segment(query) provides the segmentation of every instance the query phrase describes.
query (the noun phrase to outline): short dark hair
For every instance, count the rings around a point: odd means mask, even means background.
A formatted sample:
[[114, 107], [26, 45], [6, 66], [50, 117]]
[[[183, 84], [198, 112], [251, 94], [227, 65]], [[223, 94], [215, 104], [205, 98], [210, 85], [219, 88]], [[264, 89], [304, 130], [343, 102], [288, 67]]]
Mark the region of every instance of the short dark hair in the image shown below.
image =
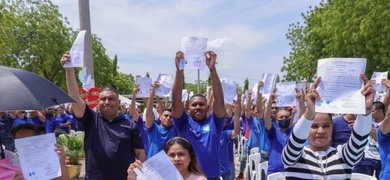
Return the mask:
[[40, 135], [41, 134], [40, 129], [36, 126], [32, 124], [28, 123], [24, 123], [26, 124], [21, 124], [13, 128], [11, 131], [12, 136], [15, 138], [16, 133], [20, 130], [29, 130], [34, 131], [32, 132], [36, 135]]
[[205, 96], [202, 94], [194, 94], [190, 99], [190, 100], [196, 97], [201, 97], [205, 99], [207, 103], [207, 99], [206, 96]]
[[168, 111], [168, 112], [172, 112], [170, 108], [169, 110], [168, 107], [166, 110], [165, 108], [163, 112]]
[[383, 114], [387, 113], [385, 111], [385, 106], [382, 102], [378, 101], [374, 101], [376, 102], [372, 102], [374, 103], [372, 104], [375, 109], [378, 110], [382, 110]]
[[119, 93], [116, 88], [113, 87], [108, 85], [108, 86], [103, 87], [101, 90], [101, 92], [105, 91], [109, 91], [114, 92], [117, 96], [119, 99]]

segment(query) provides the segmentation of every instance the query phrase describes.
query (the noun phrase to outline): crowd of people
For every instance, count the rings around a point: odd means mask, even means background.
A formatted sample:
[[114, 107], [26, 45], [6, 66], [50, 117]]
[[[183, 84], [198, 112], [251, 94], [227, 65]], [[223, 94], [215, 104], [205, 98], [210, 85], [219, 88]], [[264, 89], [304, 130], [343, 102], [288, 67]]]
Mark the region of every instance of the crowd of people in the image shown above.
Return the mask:
[[[149, 98], [145, 98], [145, 111], [142, 113], [133, 100], [128, 108], [122, 106], [116, 89], [108, 86], [101, 89], [98, 106], [94, 109], [89, 108], [80, 96], [74, 68], [65, 68], [67, 89], [68, 93], [76, 102], [66, 107], [62, 106], [51, 107], [45, 110], [29, 112], [17, 111], [1, 113], [2, 141], [6, 151], [15, 152], [14, 139], [20, 137], [16, 134], [25, 128], [34, 132], [29, 136], [45, 133], [54, 133], [58, 136], [61, 131], [68, 132], [72, 130], [85, 132], [84, 146], [85, 152], [86, 179], [138, 179], [133, 169], [142, 167], [142, 163], [161, 151], [165, 152], [185, 180], [200, 180], [204, 179], [217, 180], [222, 179], [227, 180], [248, 178], [245, 173], [251, 149], [257, 148], [263, 162], [268, 162], [267, 172], [263, 173], [262, 180], [272, 173], [284, 172], [286, 179], [350, 179], [353, 173], [362, 173], [381, 179], [390, 179], [389, 153], [390, 123], [390, 81], [385, 79], [381, 82], [388, 88], [383, 102], [375, 101], [375, 91], [370, 80], [364, 75], [360, 76], [365, 84], [361, 92], [365, 97], [366, 114], [343, 114], [315, 113], [315, 100], [321, 98], [316, 90], [316, 86], [320, 83], [322, 77], [318, 77], [308, 90], [296, 89], [296, 99], [299, 104], [299, 109], [292, 107], [281, 107], [276, 104], [277, 90], [273, 91], [269, 97], [264, 97], [260, 90], [253, 92], [249, 90], [244, 94], [237, 92], [236, 100], [231, 104], [225, 103], [221, 84], [216, 67], [217, 54], [211, 50], [205, 53], [206, 65], [210, 71], [212, 85], [207, 93], [194, 95], [183, 102], [182, 94], [184, 75], [184, 70], [180, 68], [180, 60], [184, 58], [183, 52], [177, 51], [175, 59], [176, 70], [172, 91], [172, 102], [162, 103], [156, 95], [156, 90], [160, 84], [156, 82], [152, 83]], [[236, 176], [234, 152], [240, 153], [240, 173]], [[56, 145], [62, 167], [65, 160], [62, 146]], [[61, 59], [61, 65], [71, 60], [70, 53], [66, 52]], [[133, 89], [133, 99], [139, 90], [138, 86]], [[13, 179], [23, 179], [19, 172]], [[265, 83], [260, 81], [257, 88], [261, 89]], [[153, 104], [156, 98], [158, 104]], [[241, 144], [238, 150], [237, 142]]]

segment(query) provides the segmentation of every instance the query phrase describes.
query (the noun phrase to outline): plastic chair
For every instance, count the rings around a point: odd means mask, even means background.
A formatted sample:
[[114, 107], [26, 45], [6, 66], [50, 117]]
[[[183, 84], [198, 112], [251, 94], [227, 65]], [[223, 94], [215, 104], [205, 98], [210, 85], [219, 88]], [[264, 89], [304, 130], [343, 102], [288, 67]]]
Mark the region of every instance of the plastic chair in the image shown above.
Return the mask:
[[255, 154], [250, 154], [248, 160], [249, 158], [248, 169], [248, 178], [249, 176], [250, 180], [253, 180], [256, 179], [254, 178], [259, 176], [256, 176], [256, 174], [258, 170], [260, 162], [261, 162], [261, 154], [259, 153], [253, 153]]
[[267, 161], [260, 163], [258, 168], [257, 169], [256, 176], [257, 174], [256, 179], [261, 180], [261, 179], [263, 175], [262, 173], [264, 172], [264, 175], [267, 176], [268, 166], [268, 161]]
[[77, 136], [84, 137], [85, 136], [85, 132], [81, 131], [76, 131], [74, 135]]
[[250, 152], [250, 156], [252, 154], [259, 153], [259, 148], [257, 147], [253, 147], [255, 148], [251, 148]]
[[269, 175], [268, 176], [267, 180], [285, 180], [286, 178], [285, 179], [285, 174], [280, 172], [275, 172], [277, 173], [273, 173]]
[[351, 179], [356, 180], [377, 180], [375, 177], [364, 174], [358, 173], [352, 173]]
[[70, 130], [70, 134], [71, 136], [75, 136], [75, 132], [77, 131], [74, 130]]

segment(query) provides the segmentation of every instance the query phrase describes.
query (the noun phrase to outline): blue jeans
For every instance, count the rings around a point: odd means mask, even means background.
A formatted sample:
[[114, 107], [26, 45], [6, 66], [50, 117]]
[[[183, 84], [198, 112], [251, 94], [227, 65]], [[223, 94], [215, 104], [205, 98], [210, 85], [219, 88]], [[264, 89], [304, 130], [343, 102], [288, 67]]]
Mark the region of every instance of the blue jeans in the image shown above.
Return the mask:
[[235, 178], [235, 165], [234, 160], [230, 162], [230, 167], [231, 171], [230, 176], [231, 180], [234, 180]]
[[222, 179], [223, 180], [234, 180], [232, 179], [231, 179], [231, 175], [230, 177], [231, 173], [225, 173], [221, 175]]
[[240, 172], [244, 172], [246, 165], [248, 156], [248, 152], [249, 152], [248, 148], [246, 144], [247, 140], [243, 139], [243, 143], [242, 148], [240, 162]]

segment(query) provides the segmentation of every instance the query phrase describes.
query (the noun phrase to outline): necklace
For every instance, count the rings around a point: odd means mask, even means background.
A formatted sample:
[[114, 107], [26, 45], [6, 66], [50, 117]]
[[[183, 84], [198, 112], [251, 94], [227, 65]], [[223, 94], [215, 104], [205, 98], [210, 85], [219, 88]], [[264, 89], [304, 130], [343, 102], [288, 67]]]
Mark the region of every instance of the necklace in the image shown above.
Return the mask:
[[[323, 160], [323, 154], [319, 152], [315, 153], [317, 154], [317, 159], [316, 157], [317, 163], [319, 166], [321, 170], [321, 171], [323, 174], [324, 175], [323, 180], [327, 180], [327, 167], [328, 159], [327, 157], [325, 161], [325, 165], [324, 167]], [[325, 152], [325, 158], [327, 154], [327, 149]]]

